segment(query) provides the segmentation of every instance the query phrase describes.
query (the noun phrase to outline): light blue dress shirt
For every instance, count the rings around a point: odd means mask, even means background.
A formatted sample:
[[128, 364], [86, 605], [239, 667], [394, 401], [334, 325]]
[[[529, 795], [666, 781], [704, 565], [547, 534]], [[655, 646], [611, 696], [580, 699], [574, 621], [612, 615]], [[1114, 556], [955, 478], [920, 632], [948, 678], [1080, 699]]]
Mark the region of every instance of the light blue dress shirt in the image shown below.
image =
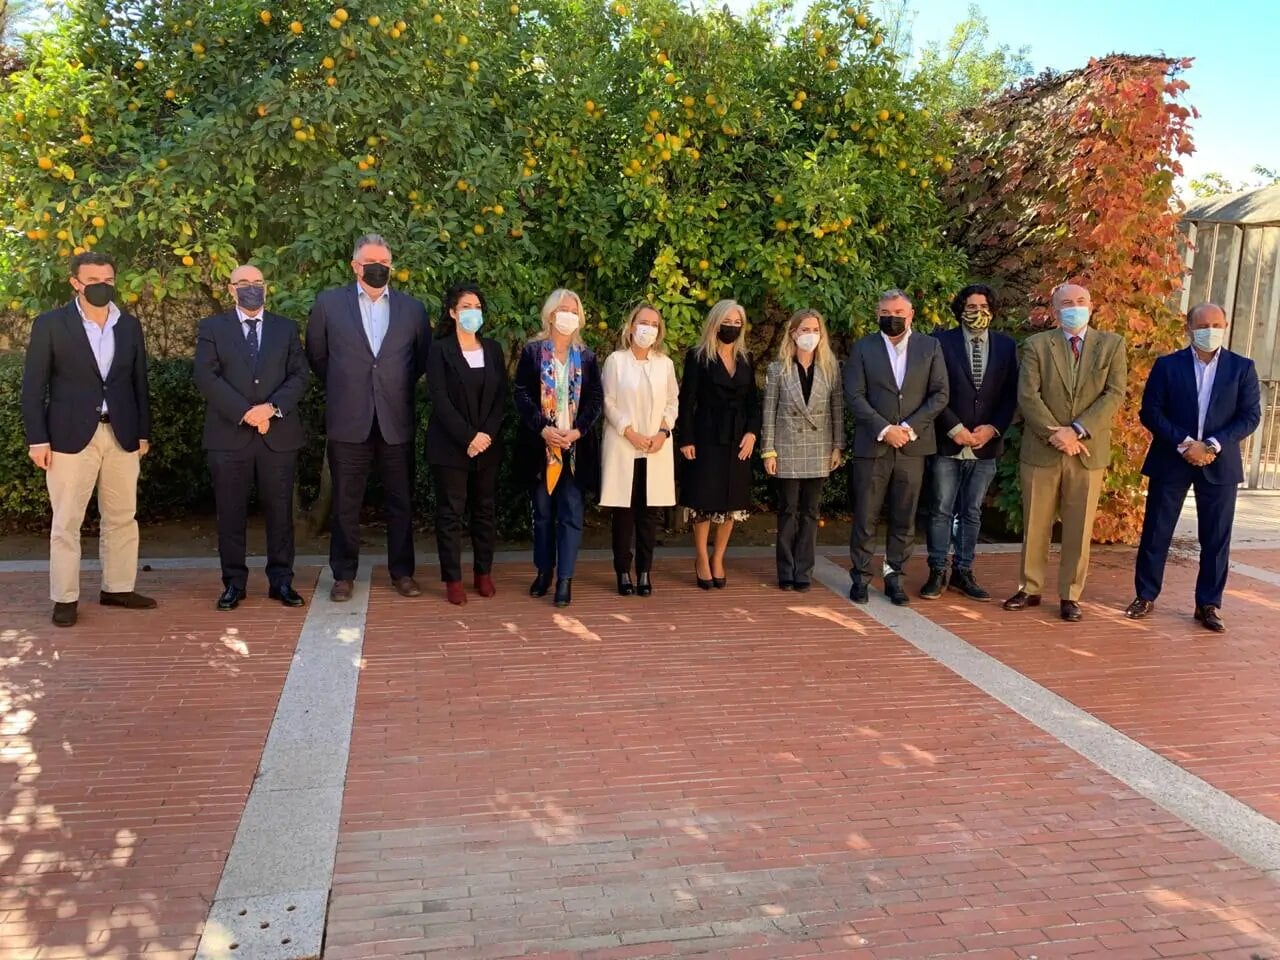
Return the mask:
[[385, 288], [376, 300], [370, 297], [363, 285], [357, 283], [357, 292], [363, 327], [372, 352], [377, 357], [389, 326], [390, 311], [389, 288]]
[[[85, 316], [78, 296], [74, 301], [81, 318], [83, 327], [91, 349], [95, 357], [100, 374], [105, 382], [114, 359], [115, 351], [115, 343], [114, 328], [120, 317], [120, 310], [114, 302], [109, 304], [107, 322], [102, 327]], [[100, 410], [103, 414], [107, 412], [107, 403], [104, 396]]]

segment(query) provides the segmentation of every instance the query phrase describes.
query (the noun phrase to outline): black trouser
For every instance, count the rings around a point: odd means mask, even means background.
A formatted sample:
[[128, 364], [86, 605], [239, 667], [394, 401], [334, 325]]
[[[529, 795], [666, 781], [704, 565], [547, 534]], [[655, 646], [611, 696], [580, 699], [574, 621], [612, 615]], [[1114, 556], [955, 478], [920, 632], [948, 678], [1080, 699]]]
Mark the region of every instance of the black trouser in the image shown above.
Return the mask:
[[777, 480], [778, 514], [776, 553], [777, 576], [779, 583], [793, 583], [806, 584], [810, 582], [815, 560], [819, 508], [825, 477], [811, 478], [781, 478]]
[[470, 515], [469, 526], [473, 551], [473, 571], [477, 574], [491, 573], [496, 539], [496, 496], [499, 462], [496, 457], [481, 461], [475, 460], [467, 467], [432, 465], [436, 494], [436, 536], [442, 581], [448, 583], [462, 581], [462, 544], [466, 515]]
[[411, 496], [413, 477], [412, 442], [389, 444], [383, 439], [375, 416], [368, 439], [358, 443], [328, 441], [328, 452], [333, 491], [333, 513], [331, 527], [330, 564], [335, 580], [354, 580], [358, 567], [360, 538], [359, 521], [371, 468], [376, 464], [384, 490], [387, 531], [387, 556], [389, 572], [392, 579], [413, 575], [415, 567], [412, 526]]
[[634, 463], [630, 507], [612, 508], [612, 547], [614, 566], [617, 573], [630, 573], [633, 559], [632, 550], [633, 542], [635, 550], [635, 569], [638, 574], [651, 571], [660, 513], [659, 508], [650, 508], [647, 504], [647, 457], [636, 457]]
[[887, 500], [889, 509], [886, 543], [886, 563], [893, 570], [901, 574], [912, 552], [916, 513], [925, 470], [926, 457], [906, 455], [894, 449], [879, 457], [855, 457], [850, 464], [850, 487], [853, 504], [854, 521], [850, 541], [851, 576], [866, 581], [872, 576], [873, 542], [879, 518]]
[[251, 489], [256, 482], [266, 524], [267, 559], [266, 570], [269, 584], [274, 588], [292, 583], [295, 548], [293, 517], [293, 493], [297, 455], [296, 451], [279, 452], [269, 448], [260, 435], [255, 435], [246, 446], [238, 450], [209, 450], [208, 457], [215, 498], [220, 563], [223, 585], [244, 589], [247, 581], [246, 546], [246, 526]]

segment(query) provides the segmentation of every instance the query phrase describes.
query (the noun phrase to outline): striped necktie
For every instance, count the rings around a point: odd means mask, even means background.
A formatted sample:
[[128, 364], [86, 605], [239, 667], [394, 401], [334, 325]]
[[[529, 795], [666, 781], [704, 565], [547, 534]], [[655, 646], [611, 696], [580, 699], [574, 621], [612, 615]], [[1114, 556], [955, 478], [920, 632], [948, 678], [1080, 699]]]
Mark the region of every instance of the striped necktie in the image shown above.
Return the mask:
[[980, 389], [982, 385], [983, 375], [983, 368], [981, 344], [981, 340], [977, 336], [970, 339], [971, 351], [971, 370], [975, 387]]

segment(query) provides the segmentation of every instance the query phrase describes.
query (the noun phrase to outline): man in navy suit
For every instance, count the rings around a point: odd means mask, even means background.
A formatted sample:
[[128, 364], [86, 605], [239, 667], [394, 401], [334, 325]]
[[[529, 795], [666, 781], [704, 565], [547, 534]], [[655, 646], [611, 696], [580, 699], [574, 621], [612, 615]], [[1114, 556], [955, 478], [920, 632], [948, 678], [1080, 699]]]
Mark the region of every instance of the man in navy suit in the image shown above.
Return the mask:
[[984, 284], [966, 285], [953, 299], [950, 307], [960, 326], [937, 334], [947, 371], [949, 387], [948, 406], [938, 415], [938, 454], [931, 458], [932, 504], [927, 534], [929, 577], [919, 593], [923, 599], [938, 599], [948, 584], [947, 559], [953, 548], [949, 588], [977, 601], [990, 601], [991, 595], [977, 583], [972, 571], [984, 500], [1004, 447], [1004, 435], [1012, 422], [1017, 406], [1018, 372], [1016, 341], [989, 328], [998, 308], [995, 292]]
[[1136, 620], [1150, 616], [1161, 589], [1166, 560], [1176, 524], [1189, 489], [1195, 489], [1201, 555], [1195, 591], [1195, 620], [1218, 634], [1226, 630], [1220, 611], [1229, 565], [1229, 551], [1238, 485], [1244, 480], [1240, 443], [1257, 429], [1261, 420], [1260, 389], [1254, 362], [1223, 347], [1228, 324], [1222, 307], [1204, 302], [1191, 309], [1187, 321], [1192, 346], [1157, 359], [1147, 382], [1140, 411], [1141, 422], [1153, 435], [1143, 472], [1149, 479], [1148, 499], [1135, 572], [1136, 597], [1126, 610], [1126, 616]]
[[207, 402], [203, 439], [213, 477], [223, 589], [216, 606], [225, 612], [236, 608], [246, 591], [246, 528], [249, 499], [255, 478], [266, 521], [268, 596], [290, 607], [301, 607], [305, 601], [292, 587], [294, 554], [293, 490], [298, 450], [304, 445], [304, 432], [298, 408], [309, 382], [309, 372], [295, 321], [265, 310], [265, 281], [259, 268], [245, 263], [234, 270], [227, 286], [237, 305], [232, 310], [203, 319], [198, 327], [194, 366], [194, 381]]
[[35, 318], [26, 352], [20, 404], [30, 459], [45, 472], [52, 514], [50, 545], [50, 583], [53, 624], [68, 628], [77, 622], [81, 555], [80, 534], [88, 501], [97, 488], [100, 521], [100, 556], [103, 563], [99, 604], [134, 609], [155, 608], [155, 600], [134, 592], [139, 546], [136, 503], [141, 457], [148, 453], [150, 428], [146, 348], [140, 322], [116, 306], [115, 265], [109, 256], [91, 251], [73, 257], [69, 281], [75, 295], [71, 302]]
[[390, 288], [392, 253], [383, 237], [371, 233], [356, 241], [351, 263], [356, 283], [322, 292], [315, 301], [306, 330], [306, 354], [325, 391], [329, 467], [333, 485], [330, 561], [334, 581], [329, 597], [339, 603], [350, 599], [359, 559], [359, 517], [371, 468], [379, 468], [385, 498], [388, 566], [393, 587], [401, 596], [418, 596], [422, 592], [413, 577], [415, 568], [411, 504], [414, 470], [415, 388], [426, 369], [431, 337], [426, 309], [419, 300]]

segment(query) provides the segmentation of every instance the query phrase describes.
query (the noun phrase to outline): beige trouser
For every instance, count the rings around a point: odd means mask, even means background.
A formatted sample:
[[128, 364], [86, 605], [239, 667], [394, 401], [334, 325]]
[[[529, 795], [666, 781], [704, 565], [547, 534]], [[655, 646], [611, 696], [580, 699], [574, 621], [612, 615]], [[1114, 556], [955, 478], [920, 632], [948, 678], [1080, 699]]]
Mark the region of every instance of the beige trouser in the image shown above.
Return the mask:
[[74, 602], [78, 600], [81, 556], [80, 533], [87, 505], [96, 484], [101, 521], [99, 554], [102, 564], [101, 589], [105, 592], [129, 592], [134, 589], [139, 549], [139, 533], [135, 516], [140, 457], [138, 452], [126, 452], [119, 444], [109, 424], [99, 424], [91, 442], [76, 454], [54, 452], [46, 477], [52, 512], [50, 543], [50, 589], [53, 602]]
[[1087, 576], [1093, 526], [1104, 473], [1103, 469], [1090, 470], [1084, 467], [1078, 457], [1063, 455], [1056, 466], [1046, 467], [1020, 463], [1024, 532], [1021, 558], [1020, 589], [1031, 595], [1040, 595], [1043, 590], [1054, 522], [1060, 515], [1062, 522], [1061, 552], [1059, 572], [1059, 595], [1062, 600], [1080, 601]]

